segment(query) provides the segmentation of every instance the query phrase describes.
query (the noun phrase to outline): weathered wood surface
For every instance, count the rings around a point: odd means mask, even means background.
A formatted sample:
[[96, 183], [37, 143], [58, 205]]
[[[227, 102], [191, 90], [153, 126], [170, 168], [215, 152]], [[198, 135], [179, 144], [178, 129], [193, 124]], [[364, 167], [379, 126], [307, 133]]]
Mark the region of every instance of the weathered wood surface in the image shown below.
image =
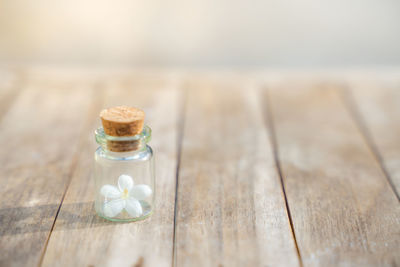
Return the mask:
[[4, 113], [0, 125], [0, 160], [1, 164], [0, 175], [0, 266], [29, 266], [38, 264], [41, 254], [51, 230], [54, 220], [67, 184], [73, 162], [73, 155], [77, 152], [79, 136], [88, 113], [87, 103], [91, 102], [92, 90], [82, 90], [73, 84], [66, 85], [61, 83], [43, 84], [39, 81], [28, 81], [23, 86], [22, 91], [15, 98], [8, 111]]
[[298, 259], [295, 246], [292, 236], [278, 175], [275, 169], [272, 148], [268, 138], [260, 104], [257, 97], [257, 91], [250, 87], [241, 87], [234, 83], [219, 83], [196, 82], [188, 84], [187, 100], [185, 111], [183, 138], [179, 176], [176, 223], [175, 258], [177, 266], [283, 266], [298, 265]]
[[388, 266], [400, 264], [400, 241], [399, 234], [400, 206], [377, 161], [343, 104], [338, 91], [330, 86], [307, 84], [296, 84], [297, 91], [291, 83], [281, 87], [269, 90], [265, 98], [270, 102], [279, 161], [300, 253], [305, 266], [329, 266], [346, 265], [369, 266], [384, 265]]
[[[399, 135], [400, 95], [396, 85], [400, 84], [400, 78], [388, 83], [381, 83], [378, 77], [375, 83], [349, 83], [346, 88], [341, 79], [319, 82], [307, 73], [308, 83], [300, 82], [302, 75], [290, 76], [281, 75], [270, 84], [261, 82], [267, 76], [247, 76], [231, 73], [190, 76], [179, 73], [135, 71], [125, 70], [99, 73], [88, 71], [59, 71], [28, 69], [0, 70], [0, 257], [0, 266], [339, 266], [400, 266], [400, 209], [398, 197], [400, 156]], [[139, 106], [147, 112], [146, 122], [153, 128], [152, 145], [156, 153], [157, 181], [157, 210], [151, 218], [137, 223], [111, 223], [96, 216], [93, 207], [94, 194], [91, 173], [95, 144], [93, 130], [101, 124], [97, 114], [102, 108], [121, 104]]]
[[22, 69], [16, 70], [0, 69], [0, 120], [4, 114], [8, 111], [10, 107], [14, 102], [16, 98], [24, 87], [24, 83], [26, 79], [26, 75]]
[[[177, 162], [177, 146], [178, 120], [181, 97], [177, 84], [169, 80], [157, 82], [128, 78], [102, 82], [97, 85], [97, 104], [92, 111], [91, 126], [86, 133], [72, 178], [71, 184], [66, 195], [46, 251], [43, 262], [43, 266], [133, 266], [142, 264], [146, 266], [170, 266], [172, 261], [173, 241], [173, 230], [175, 187], [175, 174]], [[94, 182], [91, 176], [91, 168], [95, 147], [93, 140], [95, 128], [101, 125], [98, 114], [102, 108], [121, 104], [139, 106], [146, 112], [146, 121], [152, 128], [154, 135], [150, 145], [154, 146], [156, 158], [157, 188], [156, 187], [157, 199], [156, 206], [157, 212], [147, 220], [135, 223], [112, 223], [98, 217], [95, 212], [92, 202], [94, 198]]]
[[347, 88], [349, 90], [348, 105], [353, 106], [353, 111], [357, 117], [365, 135], [381, 163], [388, 180], [393, 185], [393, 190], [399, 200], [400, 190], [400, 80], [393, 83], [376, 81], [371, 83], [367, 83], [359, 81], [351, 83]]

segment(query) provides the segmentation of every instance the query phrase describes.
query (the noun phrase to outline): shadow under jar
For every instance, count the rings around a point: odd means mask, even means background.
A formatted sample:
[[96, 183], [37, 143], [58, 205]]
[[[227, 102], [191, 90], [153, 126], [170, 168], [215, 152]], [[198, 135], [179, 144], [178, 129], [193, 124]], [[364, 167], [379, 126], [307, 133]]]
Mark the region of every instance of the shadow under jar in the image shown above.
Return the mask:
[[151, 130], [148, 126], [144, 126], [141, 133], [133, 136], [121, 136], [119, 137], [106, 135], [102, 126], [95, 131], [96, 142], [100, 145], [95, 153], [95, 168], [94, 172], [96, 196], [95, 203], [95, 208], [98, 215], [108, 220], [115, 221], [135, 221], [144, 219], [152, 214], [155, 196], [155, 178], [153, 152], [150, 146], [146, 144], [151, 140]]

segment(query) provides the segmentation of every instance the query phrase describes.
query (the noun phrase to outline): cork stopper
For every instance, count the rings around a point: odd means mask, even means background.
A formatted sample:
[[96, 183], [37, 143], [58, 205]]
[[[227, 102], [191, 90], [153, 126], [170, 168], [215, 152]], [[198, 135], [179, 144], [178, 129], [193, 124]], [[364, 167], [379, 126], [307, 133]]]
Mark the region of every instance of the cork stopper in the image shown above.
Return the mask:
[[[141, 133], [143, 129], [145, 115], [144, 111], [133, 107], [121, 106], [111, 108], [102, 110], [100, 113], [100, 116], [105, 134], [110, 136], [121, 137], [134, 136]], [[108, 141], [107, 146], [109, 150], [117, 152], [121, 152], [135, 150], [140, 146], [140, 140], [132, 140], [130, 141]]]
[[112, 108], [101, 110], [100, 115], [105, 133], [111, 136], [133, 136], [138, 134], [142, 132], [143, 128], [145, 115], [144, 111], [136, 108], [124, 106], [118, 106]]

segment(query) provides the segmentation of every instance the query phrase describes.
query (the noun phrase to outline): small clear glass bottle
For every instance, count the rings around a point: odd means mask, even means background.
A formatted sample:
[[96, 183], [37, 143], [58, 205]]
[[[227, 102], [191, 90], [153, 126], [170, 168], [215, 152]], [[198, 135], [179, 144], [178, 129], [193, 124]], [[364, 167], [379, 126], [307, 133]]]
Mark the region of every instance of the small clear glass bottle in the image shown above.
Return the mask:
[[110, 136], [105, 133], [103, 127], [98, 128], [95, 133], [96, 142], [100, 145], [95, 153], [95, 168], [94, 172], [96, 196], [95, 203], [95, 208], [98, 215], [108, 220], [115, 221], [135, 221], [144, 219], [150, 216], [153, 211], [155, 195], [155, 179], [153, 153], [151, 147], [147, 144], [151, 138], [151, 130], [148, 126], [144, 126], [141, 133], [133, 136]]

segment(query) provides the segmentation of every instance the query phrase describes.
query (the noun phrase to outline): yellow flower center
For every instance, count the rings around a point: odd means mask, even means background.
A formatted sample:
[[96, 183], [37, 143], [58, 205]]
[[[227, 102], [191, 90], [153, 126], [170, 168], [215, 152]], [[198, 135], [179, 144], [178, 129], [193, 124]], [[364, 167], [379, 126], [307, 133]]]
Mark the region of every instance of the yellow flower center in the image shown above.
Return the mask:
[[126, 199], [130, 196], [129, 195], [128, 189], [125, 188], [122, 193], [122, 199]]

